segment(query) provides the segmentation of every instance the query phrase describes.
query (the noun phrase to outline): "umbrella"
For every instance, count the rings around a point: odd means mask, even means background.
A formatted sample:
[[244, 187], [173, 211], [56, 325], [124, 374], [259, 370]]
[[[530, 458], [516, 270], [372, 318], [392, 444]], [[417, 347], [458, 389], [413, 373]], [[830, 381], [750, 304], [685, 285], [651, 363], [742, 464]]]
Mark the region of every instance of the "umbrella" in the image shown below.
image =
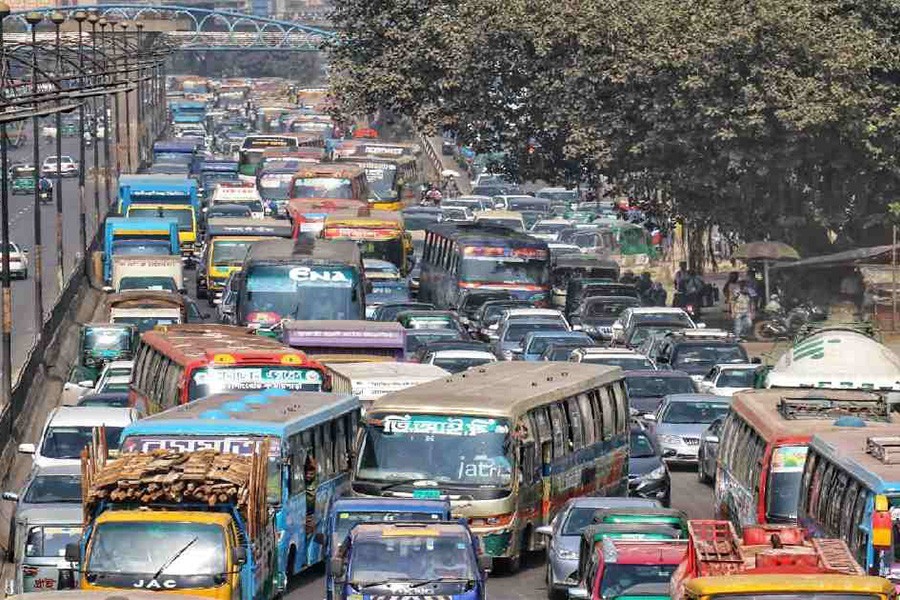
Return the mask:
[[442, 178], [443, 177], [453, 177], [455, 178], [460, 177], [460, 173], [457, 171], [450, 169], [444, 169], [441, 173]]
[[765, 300], [768, 301], [770, 293], [769, 286], [769, 267], [772, 262], [788, 262], [801, 259], [799, 253], [792, 247], [782, 242], [772, 241], [757, 241], [743, 244], [735, 250], [732, 257], [748, 261], [763, 261], [765, 288]]

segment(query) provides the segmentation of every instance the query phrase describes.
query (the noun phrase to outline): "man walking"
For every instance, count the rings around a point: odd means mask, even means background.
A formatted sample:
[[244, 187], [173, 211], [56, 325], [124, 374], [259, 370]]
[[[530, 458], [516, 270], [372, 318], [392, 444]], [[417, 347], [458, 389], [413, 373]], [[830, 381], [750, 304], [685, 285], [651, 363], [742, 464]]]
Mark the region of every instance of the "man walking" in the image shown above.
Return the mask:
[[737, 292], [733, 294], [732, 301], [732, 311], [734, 318], [734, 335], [739, 338], [744, 338], [747, 331], [752, 329], [753, 307], [753, 301], [750, 295], [746, 280], [739, 281], [739, 288]]

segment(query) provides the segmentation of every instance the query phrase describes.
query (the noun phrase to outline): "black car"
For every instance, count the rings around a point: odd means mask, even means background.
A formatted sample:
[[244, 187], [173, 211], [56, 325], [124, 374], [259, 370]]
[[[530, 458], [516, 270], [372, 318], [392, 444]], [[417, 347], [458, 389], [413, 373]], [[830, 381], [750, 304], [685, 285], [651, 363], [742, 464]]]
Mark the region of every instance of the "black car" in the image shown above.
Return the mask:
[[694, 330], [690, 332], [671, 332], [660, 345], [656, 356], [651, 356], [658, 368], [684, 371], [698, 380], [703, 378], [716, 364], [747, 363], [749, 359], [745, 349], [734, 336], [720, 332]]
[[464, 295], [459, 304], [457, 311], [461, 321], [466, 325], [471, 322], [479, 308], [486, 302], [493, 300], [515, 300], [509, 291], [498, 290], [489, 290], [485, 291], [473, 291]]
[[670, 394], [689, 393], [694, 393], [698, 391], [695, 383], [687, 373], [679, 371], [667, 371], [637, 370], [637, 371], [624, 371], [625, 384], [629, 400], [629, 406], [640, 414], [655, 413], [663, 397]]
[[392, 303], [385, 303], [378, 306], [373, 313], [370, 320], [376, 321], [389, 322], [396, 321], [397, 315], [403, 312], [413, 310], [432, 310], [435, 308], [433, 304], [416, 302], [394, 302]]
[[665, 507], [669, 507], [671, 502], [671, 482], [669, 472], [664, 462], [662, 453], [653, 436], [640, 426], [633, 426], [630, 431], [630, 449], [628, 483], [630, 496], [645, 498], [660, 501]]
[[632, 296], [592, 296], [584, 299], [578, 307], [572, 314], [569, 319], [574, 329], [583, 331], [595, 339], [606, 341], [612, 340], [612, 325], [626, 308], [640, 306], [640, 300]]

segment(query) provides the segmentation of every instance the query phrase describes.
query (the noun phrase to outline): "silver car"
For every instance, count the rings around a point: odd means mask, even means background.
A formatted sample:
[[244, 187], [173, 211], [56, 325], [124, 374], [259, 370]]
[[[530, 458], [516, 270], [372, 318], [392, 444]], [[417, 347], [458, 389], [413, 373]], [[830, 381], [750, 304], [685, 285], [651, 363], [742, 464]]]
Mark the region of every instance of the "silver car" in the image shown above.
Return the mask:
[[665, 396], [655, 413], [643, 415], [643, 419], [648, 423], [648, 428], [655, 436], [664, 456], [668, 455], [666, 462], [696, 463], [702, 434], [712, 422], [727, 415], [730, 407], [730, 399], [710, 394], [674, 394]]
[[608, 508], [661, 507], [660, 503], [654, 500], [637, 498], [603, 497], [578, 497], [568, 501], [554, 518], [550, 524], [536, 529], [536, 533], [548, 537], [549, 541], [546, 547], [547, 556], [546, 579], [548, 598], [555, 600], [565, 597], [566, 589], [578, 585], [577, 574], [582, 529], [591, 523], [596, 510]]

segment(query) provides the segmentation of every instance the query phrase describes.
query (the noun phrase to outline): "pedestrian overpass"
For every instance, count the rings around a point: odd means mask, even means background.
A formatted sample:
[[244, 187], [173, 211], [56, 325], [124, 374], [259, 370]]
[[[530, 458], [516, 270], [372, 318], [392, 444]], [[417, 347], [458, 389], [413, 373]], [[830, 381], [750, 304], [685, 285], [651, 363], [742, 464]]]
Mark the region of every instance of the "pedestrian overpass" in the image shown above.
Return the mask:
[[[132, 3], [87, 5], [37, 9], [46, 16], [57, 10], [69, 17], [76, 11], [94, 12], [99, 16], [118, 22], [126, 20], [143, 22], [145, 33], [164, 33], [181, 51], [230, 51], [271, 50], [301, 52], [314, 52], [320, 50], [325, 42], [334, 35], [331, 31], [297, 22], [284, 21], [224, 10], [214, 10], [174, 5], [146, 5]], [[26, 14], [33, 11], [14, 11], [5, 21], [7, 30], [27, 32]], [[37, 27], [42, 38], [52, 31], [52, 27], [47, 20]], [[66, 22], [67, 31], [72, 31], [72, 22]]]

